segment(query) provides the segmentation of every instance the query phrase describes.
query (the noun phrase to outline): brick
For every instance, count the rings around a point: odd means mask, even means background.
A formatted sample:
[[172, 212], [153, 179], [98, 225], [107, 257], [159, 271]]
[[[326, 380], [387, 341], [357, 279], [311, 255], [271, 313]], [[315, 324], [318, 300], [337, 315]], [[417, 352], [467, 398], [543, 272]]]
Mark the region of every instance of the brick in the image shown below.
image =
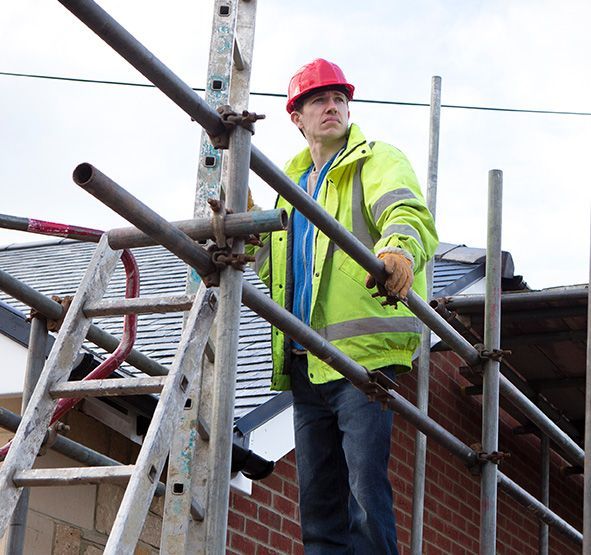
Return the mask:
[[[245, 517], [233, 511], [230, 511], [228, 515], [228, 528], [240, 532], [244, 531], [245, 523]], [[260, 508], [259, 511], [260, 514]]]
[[233, 533], [231, 539], [231, 547], [239, 553], [243, 555], [251, 555], [256, 553], [256, 543], [244, 536], [239, 534]]
[[[252, 499], [262, 504], [269, 505], [271, 504], [272, 496], [272, 491], [263, 484], [256, 484], [253, 488]], [[281, 490], [278, 491], [281, 492]]]
[[264, 507], [259, 507], [258, 514], [258, 518], [261, 523], [267, 526], [271, 529], [280, 530], [281, 522], [281, 516], [275, 512]]
[[125, 491], [120, 487], [113, 484], [104, 483], [98, 486], [96, 511], [95, 518], [95, 527], [97, 531], [108, 534], [111, 529]]
[[102, 554], [104, 550], [99, 548], [94, 545], [87, 544], [87, 545], [82, 548], [82, 554], [85, 555], [100, 555]]
[[251, 517], [256, 518], [258, 510], [258, 505], [246, 497], [242, 495], [237, 495], [232, 499], [234, 499], [232, 507], [238, 512]]
[[275, 549], [277, 553], [283, 553], [288, 554], [292, 552], [292, 547], [293, 543], [291, 538], [277, 532], [273, 531], [270, 538], [270, 545]]
[[255, 521], [247, 520], [245, 527], [245, 532], [247, 536], [254, 539], [266, 544], [269, 540], [269, 532], [268, 528], [261, 524]]
[[256, 554], [257, 555], [277, 555], [277, 551], [265, 546], [259, 545], [257, 545]]
[[149, 511], [140, 536], [140, 540], [154, 547], [159, 547], [161, 537], [162, 519]]
[[297, 507], [295, 502], [284, 497], [279, 495], [273, 495], [273, 507], [283, 515], [293, 519], [297, 516]]
[[164, 508], [164, 496], [159, 496], [161, 497], [154, 497], [151, 503], [150, 508], [149, 510], [153, 513], [161, 517], [163, 516]]
[[281, 532], [287, 536], [293, 539], [301, 539], [301, 530], [299, 524], [291, 520], [284, 518], [281, 522]]
[[62, 524], [57, 523], [55, 527], [55, 535], [53, 547], [53, 553], [61, 555], [79, 555], [80, 551], [81, 535], [80, 529]]
[[283, 492], [283, 480], [278, 474], [274, 472], [269, 476], [260, 482], [270, 489], [277, 492]]
[[158, 554], [158, 550], [148, 545], [141, 542], [139, 542], [135, 549], [134, 554], [135, 555], [156, 555]]

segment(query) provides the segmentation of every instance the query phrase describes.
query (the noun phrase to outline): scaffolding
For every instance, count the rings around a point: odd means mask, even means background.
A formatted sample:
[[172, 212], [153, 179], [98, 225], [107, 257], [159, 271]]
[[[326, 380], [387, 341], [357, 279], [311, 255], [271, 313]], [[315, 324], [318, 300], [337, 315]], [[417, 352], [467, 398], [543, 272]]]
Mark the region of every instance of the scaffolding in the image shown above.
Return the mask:
[[[481, 494], [480, 554], [496, 553], [498, 487], [534, 513], [542, 523], [553, 526], [583, 548], [584, 555], [591, 555], [591, 487], [590, 483], [591, 417], [591, 380], [587, 380], [585, 451], [499, 371], [503, 353], [500, 344], [501, 290], [501, 231], [502, 171], [489, 171], [489, 186], [484, 347], [477, 349], [412, 290], [405, 303], [420, 320], [483, 377], [483, 416], [482, 451], [475, 451], [428, 416], [428, 374], [422, 373], [419, 385], [419, 407], [413, 405], [390, 387], [390, 383], [356, 363], [253, 286], [242, 280], [243, 235], [260, 231], [262, 224], [245, 214], [249, 167], [380, 283], [387, 279], [383, 264], [360, 241], [329, 216], [315, 201], [295, 185], [252, 143], [250, 127], [257, 115], [231, 112], [218, 113], [101, 8], [89, 0], [60, 0], [60, 2], [205, 129], [213, 144], [230, 150], [224, 206], [234, 211], [233, 219], [243, 218], [240, 232], [230, 228], [230, 215], [225, 221], [217, 214], [181, 224], [168, 222], [92, 165], [86, 163], [78, 166], [73, 173], [74, 182], [129, 221], [135, 227], [104, 233], [99, 247], [113, 259], [113, 250], [151, 243], [163, 245], [197, 272], [205, 284], [213, 286], [224, 325], [217, 329], [215, 361], [218, 382], [212, 400], [207, 494], [196, 500], [189, 491], [192, 519], [188, 528], [198, 527], [202, 533], [186, 532], [197, 542], [192, 548], [201, 552], [222, 553], [225, 546], [229, 490], [233, 395], [240, 302], [246, 305], [319, 358], [326, 361], [370, 397], [378, 399], [415, 426], [423, 436], [418, 440], [413, 517], [412, 553], [421, 553], [425, 444], [426, 436], [446, 448], [467, 466], [481, 470]], [[583, 534], [548, 508], [547, 490], [539, 501], [498, 469], [498, 421], [500, 396], [506, 398], [534, 423], [543, 434], [543, 473], [547, 484], [549, 442], [571, 464], [585, 468]], [[36, 485], [27, 473], [29, 466], [9, 454], [0, 472], [1, 528], [2, 533], [25, 485]], [[59, 319], [64, 307], [48, 299], [0, 271], [0, 287], [14, 297], [36, 308], [46, 318]], [[85, 463], [112, 466], [118, 463], [59, 437], [55, 445]], [[31, 329], [28, 380], [40, 372], [42, 344], [47, 331], [37, 322]], [[167, 370], [131, 348], [126, 359], [151, 376], [162, 376]], [[437, 93], [440, 82], [434, 81], [433, 104], [436, 124], [431, 127], [431, 159], [436, 158], [439, 119]], [[86, 337], [113, 352], [118, 341], [91, 325]], [[213, 253], [202, 248], [188, 233], [192, 225], [202, 228], [200, 237], [215, 237], [219, 247]], [[114, 310], [153, 310], [157, 301], [120, 301]], [[165, 308], [186, 310], [196, 297], [189, 290], [187, 296], [169, 302]], [[242, 0], [237, 4], [216, 2], [217, 15], [227, 16], [249, 0]], [[16, 430], [18, 418], [0, 410], [0, 425]], [[92, 302], [84, 309], [87, 318], [105, 311], [104, 303], [93, 307]], [[268, 213], [277, 229], [285, 226], [284, 215]], [[547, 552], [547, 530], [540, 529], [540, 553]], [[162, 383], [146, 382], [144, 391], [160, 391]], [[430, 165], [430, 183], [436, 182], [436, 161]], [[587, 348], [587, 375], [591, 374], [588, 327]], [[105, 384], [88, 384], [97, 391], [105, 394]], [[114, 474], [102, 474], [96, 480], [113, 480]], [[118, 481], [129, 475], [128, 471], [115, 473]], [[131, 544], [128, 537], [124, 550], [110, 552], [127, 553]], [[24, 404], [31, 391], [28, 382], [23, 397]], [[154, 482], [154, 490], [160, 494], [165, 487]], [[234, 54], [235, 63], [243, 63], [242, 56]], [[37, 432], [40, 445], [46, 429]], [[231, 393], [225, 396], [221, 390], [230, 388]], [[202, 156], [213, 155], [202, 148]], [[229, 247], [226, 237], [234, 237]], [[241, 92], [249, 93], [246, 84]]]

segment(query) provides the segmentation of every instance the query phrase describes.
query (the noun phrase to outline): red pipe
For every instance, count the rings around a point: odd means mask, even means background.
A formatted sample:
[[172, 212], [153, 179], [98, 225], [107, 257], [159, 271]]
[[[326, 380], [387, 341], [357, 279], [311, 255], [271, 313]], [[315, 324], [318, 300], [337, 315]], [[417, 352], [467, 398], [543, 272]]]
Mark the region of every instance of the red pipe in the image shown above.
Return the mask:
[[[96, 368], [86, 376], [83, 380], [100, 379], [108, 377], [116, 370], [127, 357], [135, 342], [137, 329], [137, 314], [129, 314], [124, 316], [124, 321], [122, 338], [116, 350]], [[86, 241], [98, 242], [104, 232], [94, 229], [29, 219], [28, 231], [41, 234], [61, 236], [80, 239], [84, 237]], [[140, 286], [139, 271], [136, 260], [130, 250], [124, 249], [121, 256], [126, 275], [126, 287], [125, 298], [138, 298], [140, 293]], [[78, 403], [81, 399], [68, 398], [59, 400], [49, 425], [54, 423]], [[0, 449], [0, 461], [4, 460], [12, 443], [12, 439]]]

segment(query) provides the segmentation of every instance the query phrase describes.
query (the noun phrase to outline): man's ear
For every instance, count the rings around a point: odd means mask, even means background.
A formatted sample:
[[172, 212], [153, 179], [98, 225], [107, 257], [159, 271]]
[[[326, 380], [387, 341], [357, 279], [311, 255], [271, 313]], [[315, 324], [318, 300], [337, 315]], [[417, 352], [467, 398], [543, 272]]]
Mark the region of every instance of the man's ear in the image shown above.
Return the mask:
[[290, 114], [291, 121], [301, 130], [301, 113], [295, 110]]

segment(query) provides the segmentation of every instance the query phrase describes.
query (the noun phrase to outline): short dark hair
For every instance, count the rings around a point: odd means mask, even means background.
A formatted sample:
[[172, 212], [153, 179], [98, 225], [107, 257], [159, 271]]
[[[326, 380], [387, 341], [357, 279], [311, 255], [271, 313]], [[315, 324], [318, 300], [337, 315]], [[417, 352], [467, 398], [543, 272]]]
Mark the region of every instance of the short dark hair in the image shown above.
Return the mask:
[[300, 97], [294, 102], [293, 106], [295, 111], [301, 112], [303, 105], [308, 98], [320, 92], [331, 90], [335, 90], [340, 92], [344, 94], [347, 99], [349, 99], [349, 91], [345, 86], [341, 85], [326, 85], [328, 86], [319, 87], [312, 90], [306, 93]]

